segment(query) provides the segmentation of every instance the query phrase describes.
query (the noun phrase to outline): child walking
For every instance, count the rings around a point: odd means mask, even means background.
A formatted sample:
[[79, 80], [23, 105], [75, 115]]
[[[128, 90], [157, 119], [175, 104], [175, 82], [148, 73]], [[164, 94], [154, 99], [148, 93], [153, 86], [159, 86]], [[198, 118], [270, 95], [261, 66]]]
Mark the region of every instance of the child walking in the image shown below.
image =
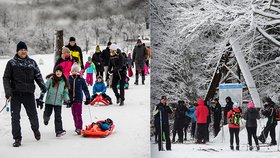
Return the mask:
[[257, 130], [257, 119], [260, 119], [260, 116], [258, 110], [256, 109], [254, 104], [252, 100], [251, 102], [248, 103], [248, 108], [246, 112], [245, 113], [244, 118], [246, 121], [246, 126], [248, 137], [249, 150], [253, 150], [252, 141], [252, 136], [254, 140], [256, 145], [257, 150], [259, 150], [260, 149], [258, 141], [256, 134]]
[[[69, 104], [68, 88], [69, 89], [70, 88], [69, 83], [63, 72], [61, 65], [54, 68], [54, 73], [49, 74], [46, 78], [47, 78], [45, 85], [47, 89], [47, 96], [45, 102], [45, 107], [43, 115], [44, 125], [48, 125], [52, 111], [54, 111], [55, 123], [55, 129], [56, 137], [60, 137], [64, 135], [67, 131], [63, 130], [61, 112], [62, 105], [62, 101], [63, 99], [65, 103]], [[44, 97], [44, 93], [41, 93], [40, 99], [42, 100]]]
[[90, 96], [86, 82], [78, 73], [80, 71], [80, 67], [79, 65], [75, 63], [72, 67], [71, 70], [71, 74], [69, 78], [70, 88], [69, 92], [69, 96], [71, 101], [71, 108], [75, 126], [75, 132], [79, 135], [81, 134], [82, 124], [83, 124], [82, 119], [82, 109], [83, 93], [83, 91], [86, 97], [85, 105], [88, 105], [90, 102]]
[[98, 76], [96, 81], [93, 87], [93, 95], [91, 100], [94, 100], [97, 96], [99, 94], [103, 95], [101, 96], [108, 100], [110, 105], [112, 104], [112, 100], [111, 100], [110, 96], [106, 95], [107, 86], [106, 88], [104, 81], [103, 83], [103, 79], [102, 76]]
[[85, 65], [86, 73], [87, 73], [86, 77], [86, 81], [88, 85], [92, 86], [93, 84], [93, 73], [97, 72], [96, 71], [96, 69], [94, 63], [92, 61], [91, 57], [88, 57], [88, 60]]
[[230, 149], [234, 151], [233, 140], [235, 136], [236, 144], [236, 150], [239, 150], [239, 137], [240, 123], [241, 115], [241, 111], [239, 107], [238, 103], [234, 103], [233, 108], [234, 109], [231, 109], [227, 114], [227, 118], [229, 119], [229, 123], [228, 127], [229, 125], [230, 139]]

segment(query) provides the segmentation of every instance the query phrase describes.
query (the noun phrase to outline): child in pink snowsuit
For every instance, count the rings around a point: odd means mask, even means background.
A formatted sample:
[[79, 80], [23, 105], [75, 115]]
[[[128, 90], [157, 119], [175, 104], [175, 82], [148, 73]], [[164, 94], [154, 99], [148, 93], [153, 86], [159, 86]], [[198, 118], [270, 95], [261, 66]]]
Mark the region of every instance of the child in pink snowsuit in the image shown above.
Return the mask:
[[93, 73], [97, 72], [96, 71], [96, 69], [94, 63], [92, 61], [91, 57], [88, 57], [88, 60], [85, 65], [86, 73], [87, 73], [86, 77], [86, 81], [88, 85], [92, 86], [94, 81], [93, 80]]

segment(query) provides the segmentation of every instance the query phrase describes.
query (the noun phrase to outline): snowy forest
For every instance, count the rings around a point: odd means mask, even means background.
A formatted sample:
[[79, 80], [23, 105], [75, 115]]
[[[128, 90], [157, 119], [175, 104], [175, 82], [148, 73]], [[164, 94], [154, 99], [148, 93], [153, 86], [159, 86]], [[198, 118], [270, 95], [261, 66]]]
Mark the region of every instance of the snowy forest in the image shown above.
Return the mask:
[[6, 56], [13, 55], [15, 51], [15, 46], [17, 42], [24, 41], [27, 43], [30, 54], [38, 54], [53, 53], [54, 34], [56, 30], [64, 30], [64, 43], [68, 42], [69, 37], [72, 36], [76, 37], [78, 45], [84, 50], [87, 42], [89, 46], [98, 44], [105, 45], [108, 41], [117, 42], [125, 40], [136, 39], [139, 35], [144, 36], [143, 32], [149, 28], [149, 5], [147, 0], [112, 0], [108, 1], [100, 0], [0, 0], [0, 56]]
[[280, 35], [280, 1], [276, 0], [177, 0], [151, 0], [151, 13], [152, 59], [151, 92], [151, 99], [152, 105], [158, 103], [161, 95], [166, 95], [170, 98], [170, 102], [176, 102], [180, 99], [195, 101], [200, 97], [204, 97], [218, 62], [219, 58], [224, 51], [229, 50], [229, 42], [230, 38], [234, 38], [239, 41], [241, 51], [249, 67], [261, 98], [268, 96], [272, 98], [276, 103], [280, 103], [280, 70]]

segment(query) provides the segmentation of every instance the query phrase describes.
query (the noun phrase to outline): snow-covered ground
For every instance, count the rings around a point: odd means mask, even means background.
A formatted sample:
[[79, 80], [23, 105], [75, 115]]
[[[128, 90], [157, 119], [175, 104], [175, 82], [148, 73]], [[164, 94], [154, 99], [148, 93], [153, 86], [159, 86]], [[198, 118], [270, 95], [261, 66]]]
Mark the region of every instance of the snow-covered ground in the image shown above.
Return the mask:
[[[151, 144], [151, 157], [154, 158], [201, 158], [206, 156], [208, 158], [250, 158], [248, 157], [257, 158], [276, 158], [280, 156], [280, 151], [277, 151], [278, 146], [270, 146], [260, 147], [260, 151], [256, 151], [256, 147], [251, 152], [247, 147], [247, 132], [245, 127], [244, 129], [244, 120], [241, 126], [241, 130], [239, 135], [240, 139], [240, 151], [233, 150], [235, 151], [230, 150], [229, 145], [229, 130], [227, 125], [223, 127], [223, 132], [221, 130], [216, 138], [210, 138], [210, 142], [206, 144], [194, 144], [194, 140], [186, 141], [185, 140], [184, 144], [171, 144], [172, 151], [158, 151], [158, 144]], [[258, 122], [260, 126], [259, 126], [258, 130], [257, 135], [259, 135], [261, 130], [261, 126], [264, 126], [266, 122], [266, 119]], [[279, 124], [276, 128], [276, 140], [278, 141], [280, 129]], [[270, 136], [268, 136], [267, 142], [270, 143]], [[261, 142], [259, 146], [264, 146]], [[188, 138], [191, 136], [188, 132]], [[154, 138], [152, 138], [152, 142], [154, 142]], [[253, 146], [255, 145], [253, 139]], [[165, 149], [165, 143], [164, 146]], [[235, 142], [234, 145], [235, 147]]]
[[[0, 115], [0, 158], [12, 158], [16, 157], [41, 158], [61, 158], [65, 157], [70, 158], [100, 157], [107, 158], [115, 157], [116, 158], [137, 158], [150, 157], [149, 124], [150, 120], [149, 116], [150, 112], [150, 77], [148, 76], [144, 85], [134, 86], [134, 77], [130, 78], [130, 85], [129, 89], [125, 91], [125, 105], [121, 107], [117, 104], [112, 89], [107, 89], [107, 94], [113, 98], [113, 105], [107, 106], [98, 106], [96, 107], [83, 105], [83, 127], [91, 123], [91, 121], [96, 121], [102, 119], [111, 118], [114, 122], [116, 126], [115, 132], [106, 138], [85, 138], [76, 134], [74, 131], [74, 124], [70, 108], [68, 109], [63, 106], [62, 115], [63, 127], [67, 132], [65, 136], [58, 138], [55, 136], [53, 115], [48, 126], [45, 126], [42, 119], [43, 111], [38, 109], [38, 113], [41, 133], [42, 136], [40, 141], [36, 141], [33, 135], [28, 118], [23, 107], [21, 111], [21, 125], [23, 138], [21, 147], [17, 148], [12, 147], [13, 141], [11, 131], [11, 121], [10, 113], [3, 111]], [[52, 54], [46, 55], [34, 55], [30, 57], [34, 59], [39, 63], [39, 59], [43, 60], [43, 65], [39, 65], [41, 71], [44, 77], [52, 71], [54, 58]], [[8, 59], [0, 59], [0, 65], [2, 65], [0, 72], [1, 76], [0, 81], [0, 108], [4, 106], [5, 101], [2, 77]], [[39, 98], [39, 89], [37, 85], [35, 96]], [[84, 60], [87, 60], [88, 55], [84, 54]], [[90, 92], [92, 95], [92, 87], [89, 87]]]

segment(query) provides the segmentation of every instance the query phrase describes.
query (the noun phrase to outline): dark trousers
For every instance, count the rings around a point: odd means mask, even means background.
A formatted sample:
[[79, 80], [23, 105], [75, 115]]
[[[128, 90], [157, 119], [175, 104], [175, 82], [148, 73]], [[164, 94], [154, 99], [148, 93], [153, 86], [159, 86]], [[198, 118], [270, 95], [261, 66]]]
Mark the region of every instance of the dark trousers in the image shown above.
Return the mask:
[[48, 104], [47, 105], [46, 103], [44, 112], [43, 116], [44, 122], [48, 122], [50, 119], [50, 117], [52, 113], [53, 110], [55, 115], [55, 117], [54, 115], [55, 131], [56, 133], [63, 130], [62, 123], [61, 110], [61, 106], [56, 105], [56, 106]]
[[235, 136], [235, 138], [237, 147], [238, 145], [239, 147], [239, 130], [241, 129], [237, 128], [229, 128], [230, 136], [230, 146], [233, 146], [233, 140]]
[[254, 140], [256, 145], [259, 145], [258, 140], [256, 135], [257, 127], [246, 127], [248, 136], [248, 142], [249, 146], [252, 146], [252, 136]]
[[264, 129], [261, 133], [260, 138], [261, 136], [263, 140], [267, 140], [266, 139], [268, 135], [269, 132], [270, 134], [272, 144], [273, 143], [277, 142], [276, 141], [275, 129], [276, 125], [272, 124], [268, 121], [265, 128]]
[[[112, 84], [112, 88], [115, 95], [117, 99], [122, 98], [120, 99], [125, 100], [124, 94], [125, 96], [124, 89], [125, 78], [126, 76], [124, 75], [114, 74], [113, 77]], [[118, 92], [117, 85], [119, 81], [120, 85], [120, 93]]]
[[203, 124], [201, 123], [197, 123], [197, 135], [198, 133], [197, 138], [198, 142], [200, 142], [204, 141], [205, 142], [207, 138], [207, 123]]
[[191, 129], [191, 135], [194, 139], [196, 137], [195, 133], [196, 135], [196, 122], [192, 122]]
[[186, 141], [187, 139], [187, 129], [189, 128], [190, 122], [191, 121], [186, 121], [184, 124], [184, 130], [183, 128], [184, 132], [184, 137]]
[[25, 109], [31, 125], [31, 129], [34, 131], [36, 131], [39, 129], [39, 125], [36, 107], [35, 102], [34, 94], [26, 93], [13, 93], [12, 97], [11, 98], [11, 115], [12, 131], [13, 139], [22, 139], [20, 121], [20, 117], [21, 105], [22, 103]]
[[183, 131], [185, 120], [183, 119], [175, 119], [173, 129], [173, 137], [172, 141], [175, 141], [176, 132], [177, 134], [178, 132], [179, 142], [183, 142]]
[[103, 72], [105, 71], [100, 71], [96, 70], [96, 79], [98, 76], [102, 76], [103, 79]]
[[161, 147], [162, 143], [162, 133], [163, 133], [165, 134], [166, 144], [166, 150], [171, 150], [171, 145], [170, 136], [170, 132], [169, 125], [167, 124], [163, 124], [162, 127], [162, 132], [160, 130], [160, 126], [158, 125], [157, 124], [158, 128], [157, 126], [158, 130], [159, 128], [158, 133], [158, 147], [159, 151], [162, 150], [162, 145]]
[[216, 137], [218, 134], [220, 130], [220, 120], [214, 120], [213, 129], [214, 127], [214, 136]]
[[[112, 102], [111, 99], [111, 97], [104, 93], [100, 94], [102, 95], [102, 97], [106, 99], [110, 102]], [[92, 96], [92, 100], [94, 100], [96, 98], [97, 94], [95, 94]]]
[[[145, 80], [145, 72], [143, 68], [141, 71], [142, 78], [142, 82], [146, 81]], [[139, 74], [139, 70], [136, 69], [135, 76], [136, 74], [136, 82], [138, 82]]]

